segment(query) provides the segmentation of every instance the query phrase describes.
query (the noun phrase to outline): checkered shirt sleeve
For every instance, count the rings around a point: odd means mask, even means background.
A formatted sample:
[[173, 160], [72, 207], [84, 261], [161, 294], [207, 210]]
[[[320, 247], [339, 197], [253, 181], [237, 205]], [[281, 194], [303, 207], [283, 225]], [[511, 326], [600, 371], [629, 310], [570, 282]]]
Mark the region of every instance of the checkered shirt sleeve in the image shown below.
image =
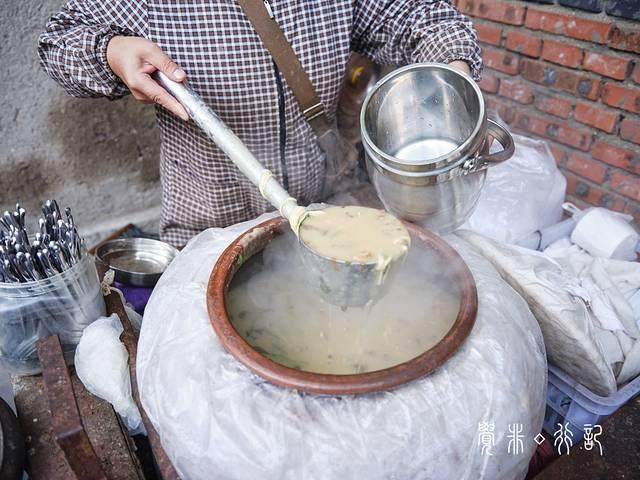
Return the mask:
[[482, 67], [481, 54], [475, 31], [470, 20], [447, 1], [439, 0], [356, 0], [354, 8], [354, 24], [351, 37], [351, 45], [353, 50], [366, 56], [380, 64], [402, 65], [420, 62], [430, 62], [449, 63], [455, 60], [464, 60], [469, 64], [473, 78], [479, 80]]
[[68, 94], [78, 97], [105, 97], [113, 99], [121, 97], [129, 92], [126, 86], [111, 70], [107, 63], [106, 54], [107, 45], [114, 35], [140, 36], [145, 37], [147, 29], [147, 1], [111, 0], [71, 0], [66, 3], [60, 12], [53, 16], [46, 25], [46, 31], [40, 35], [38, 51], [41, 63], [46, 72], [63, 87]]

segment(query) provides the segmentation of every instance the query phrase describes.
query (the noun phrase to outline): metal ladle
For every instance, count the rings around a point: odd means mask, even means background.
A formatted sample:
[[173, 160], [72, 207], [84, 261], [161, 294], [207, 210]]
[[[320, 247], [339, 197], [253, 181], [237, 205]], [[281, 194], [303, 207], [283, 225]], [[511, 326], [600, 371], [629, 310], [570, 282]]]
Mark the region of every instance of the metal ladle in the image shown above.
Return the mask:
[[[299, 227], [298, 221], [301, 207], [297, 203], [262, 164], [258, 161], [245, 145], [202, 99], [187, 82], [175, 82], [159, 70], [151, 75], [156, 81], [175, 97], [188, 113], [193, 121], [231, 160], [250, 181], [261, 190], [261, 194], [290, 222], [295, 232]], [[344, 262], [319, 255], [301, 240], [303, 261], [314, 274], [313, 280], [322, 298], [331, 303], [342, 307], [353, 306], [361, 306], [382, 295], [390, 281], [381, 281], [381, 274], [375, 262], [369, 263]], [[384, 276], [386, 280], [400, 262], [394, 261], [387, 269]]]

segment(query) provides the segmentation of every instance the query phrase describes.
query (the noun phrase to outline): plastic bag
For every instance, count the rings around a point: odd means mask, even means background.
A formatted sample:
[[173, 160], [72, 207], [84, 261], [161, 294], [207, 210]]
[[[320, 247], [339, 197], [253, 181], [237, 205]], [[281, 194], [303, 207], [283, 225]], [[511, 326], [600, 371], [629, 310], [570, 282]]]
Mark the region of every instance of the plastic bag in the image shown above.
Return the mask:
[[512, 134], [515, 145], [515, 152], [512, 158], [498, 165], [490, 167], [487, 171], [486, 181], [480, 196], [477, 207], [462, 228], [469, 229], [506, 243], [517, 243], [531, 233], [558, 223], [562, 217], [562, 204], [565, 198], [566, 180], [557, 167], [547, 142]]
[[106, 313], [104, 300], [102, 294], [93, 256], [85, 255], [80, 262], [62, 273], [36, 282], [18, 283], [0, 283], [0, 361], [15, 375], [29, 375], [39, 373], [41, 369], [37, 352], [37, 341], [41, 338], [58, 334], [67, 363], [72, 363], [74, 351], [85, 327]]
[[577, 277], [544, 254], [514, 246], [504, 245], [470, 231], [462, 231], [458, 233], [475, 247], [486, 258], [491, 261], [503, 277], [528, 303], [541, 327], [550, 363], [559, 367], [580, 383], [598, 395], [607, 396], [617, 391], [616, 380], [596, 333], [594, 319], [587, 303], [591, 302], [589, 291], [583, 287]]
[[[523, 299], [501, 279], [493, 267], [462, 240], [452, 235], [446, 239], [460, 252], [474, 274], [478, 289], [479, 309], [475, 326], [461, 349], [446, 363], [430, 375], [386, 393], [337, 397], [306, 394], [273, 385], [248, 370], [224, 350], [210, 324], [205, 299], [209, 276], [218, 256], [238, 234], [273, 215], [268, 215], [256, 220], [224, 229], [209, 229], [194, 238], [171, 264], [158, 283], [147, 306], [138, 347], [137, 372], [142, 404], [159, 434], [168, 456], [183, 479], [210, 479], [213, 474], [224, 479], [342, 479], [437, 478], [509, 480], [524, 478], [535, 444], [532, 440], [542, 426], [545, 402], [546, 360], [540, 329]], [[510, 424], [522, 425], [523, 451], [519, 454], [508, 453]], [[479, 430], [485, 423], [494, 438], [488, 454], [479, 441]]]
[[126, 349], [119, 338], [123, 330], [118, 314], [114, 314], [109, 317], [100, 318], [86, 328], [83, 333], [75, 353], [75, 368], [78, 376], [89, 392], [111, 403], [116, 411], [124, 420], [131, 434], [145, 433], [140, 413], [132, 397], [130, 375], [128, 365], [128, 354]]

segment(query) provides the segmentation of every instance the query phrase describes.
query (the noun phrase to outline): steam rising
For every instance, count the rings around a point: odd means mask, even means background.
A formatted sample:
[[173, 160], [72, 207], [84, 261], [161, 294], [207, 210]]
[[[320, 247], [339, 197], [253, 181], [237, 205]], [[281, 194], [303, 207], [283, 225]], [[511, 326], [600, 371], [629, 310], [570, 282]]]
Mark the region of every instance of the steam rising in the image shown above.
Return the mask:
[[349, 374], [366, 372], [387, 368], [412, 359], [438, 343], [449, 330], [456, 318], [460, 304], [460, 293], [449, 264], [417, 238], [412, 238], [411, 247], [387, 294], [381, 299], [364, 307], [352, 307], [344, 310], [320, 300], [316, 291], [307, 284], [307, 273], [297, 253], [299, 246], [296, 238], [290, 231], [271, 241], [264, 251], [250, 259], [238, 272], [231, 283], [227, 296], [227, 308], [236, 330], [254, 347], [273, 360], [287, 366], [316, 373]]

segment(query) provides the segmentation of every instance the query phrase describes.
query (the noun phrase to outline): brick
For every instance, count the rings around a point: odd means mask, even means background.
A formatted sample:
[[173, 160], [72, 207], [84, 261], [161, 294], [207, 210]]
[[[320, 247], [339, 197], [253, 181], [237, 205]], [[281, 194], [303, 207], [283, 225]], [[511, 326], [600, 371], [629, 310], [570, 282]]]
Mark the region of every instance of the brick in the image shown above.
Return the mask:
[[542, 51], [542, 58], [548, 61], [573, 68], [579, 66], [582, 61], [583, 53], [582, 49], [568, 44], [547, 39], [545, 39]]
[[482, 75], [481, 79], [478, 83], [482, 91], [489, 93], [497, 93], [498, 91], [500, 80], [496, 77], [489, 74], [485, 71]]
[[478, 23], [474, 23], [474, 27], [476, 31], [479, 40], [482, 42], [497, 46], [499, 46], [501, 42], [502, 30], [501, 28], [497, 28], [489, 25]]
[[579, 9], [595, 13], [598, 13], [602, 11], [602, 4], [601, 0], [559, 0], [559, 4], [565, 6]]
[[587, 70], [592, 71], [601, 75], [620, 80], [624, 80], [630, 65], [631, 61], [625, 58], [591, 52], [586, 52], [583, 63], [583, 68]]
[[620, 172], [614, 172], [611, 177], [610, 184], [611, 188], [616, 191], [625, 196], [637, 201], [640, 201], [640, 178], [636, 176]]
[[633, 215], [635, 224], [640, 226], [640, 206], [632, 204], [631, 205], [630, 203], [625, 205], [624, 212], [625, 213]]
[[485, 99], [486, 110], [496, 112], [503, 121], [510, 124], [514, 120], [515, 114], [515, 110], [512, 106], [505, 103], [494, 97]]
[[568, 158], [566, 165], [566, 168], [580, 176], [596, 183], [602, 183], [606, 179], [607, 167], [601, 163], [593, 160], [589, 157], [578, 153], [571, 153]]
[[640, 145], [640, 121], [629, 118], [622, 119], [620, 126], [620, 131], [619, 135], [621, 139], [629, 141]]
[[567, 158], [567, 151], [562, 147], [550, 142], [549, 145], [552, 154], [555, 160], [557, 165], [564, 164]]
[[469, 15], [502, 23], [513, 25], [523, 25], [526, 10], [524, 6], [518, 5], [513, 5], [512, 2], [504, 2], [493, 0], [464, 0], [459, 3], [458, 8], [464, 13]]
[[514, 75], [518, 73], [519, 67], [519, 58], [512, 54], [490, 48], [483, 48], [482, 57], [483, 57], [484, 65], [489, 68], [500, 71], [507, 74]]
[[565, 176], [567, 180], [567, 192], [570, 196], [572, 194], [583, 201], [595, 206], [599, 206], [600, 202], [604, 196], [604, 192], [602, 190], [571, 174], [565, 172]]
[[510, 98], [522, 104], [529, 104], [533, 102], [533, 93], [529, 87], [521, 80], [517, 80], [503, 79], [501, 82], [498, 93], [499, 95]]
[[601, 44], [606, 44], [613, 27], [611, 23], [585, 19], [578, 17], [550, 12], [529, 8], [526, 15], [525, 26], [534, 30], [540, 30]]
[[592, 141], [592, 136], [590, 132], [585, 130], [573, 128], [563, 124], [547, 120], [547, 119], [532, 115], [526, 112], [517, 112], [515, 119], [515, 127], [524, 130], [535, 135], [551, 139], [563, 144], [568, 145], [581, 150], [587, 151], [591, 145]]
[[602, 96], [602, 101], [608, 105], [626, 110], [635, 113], [640, 113], [640, 89], [628, 88], [619, 84], [611, 83], [606, 83], [603, 89]]
[[634, 82], [640, 84], [640, 63], [638, 63], [635, 67], [632, 73], [631, 77]]
[[625, 201], [621, 198], [612, 194], [608, 191], [602, 191], [602, 195], [599, 201], [599, 206], [607, 208], [611, 210], [622, 212], [625, 206]]
[[640, 152], [635, 152], [612, 144], [604, 140], [599, 140], [594, 143], [591, 153], [593, 157], [615, 167], [621, 168], [635, 174], [640, 175]]
[[511, 31], [507, 33], [505, 45], [507, 49], [532, 57], [539, 57], [542, 50], [542, 40], [529, 34], [518, 31]]
[[621, 211], [625, 208], [625, 203], [623, 199], [612, 193], [603, 189], [596, 185], [591, 184], [565, 171], [565, 176], [567, 180], [567, 199], [582, 209], [589, 205], [599, 206], [617, 211]]
[[640, 30], [623, 30], [616, 26], [612, 30], [609, 45], [611, 48], [636, 53], [640, 53]]
[[530, 81], [570, 93], [579, 96], [593, 100], [598, 99], [600, 82], [596, 79], [580, 72], [565, 70], [559, 67], [546, 64], [541, 62], [524, 59], [521, 61], [522, 67], [521, 72], [521, 76]]
[[560, 97], [545, 95], [541, 93], [537, 93], [535, 101], [535, 107], [539, 110], [565, 119], [570, 117], [573, 106], [571, 101]]
[[584, 102], [579, 102], [576, 104], [574, 116], [578, 121], [609, 133], [612, 133], [615, 127], [618, 115], [615, 111], [599, 108]]
[[614, 1], [609, 1], [606, 6], [606, 13], [609, 15], [615, 16], [631, 20], [640, 20], [640, 5], [638, 4], [638, 0], [616, 0]]

